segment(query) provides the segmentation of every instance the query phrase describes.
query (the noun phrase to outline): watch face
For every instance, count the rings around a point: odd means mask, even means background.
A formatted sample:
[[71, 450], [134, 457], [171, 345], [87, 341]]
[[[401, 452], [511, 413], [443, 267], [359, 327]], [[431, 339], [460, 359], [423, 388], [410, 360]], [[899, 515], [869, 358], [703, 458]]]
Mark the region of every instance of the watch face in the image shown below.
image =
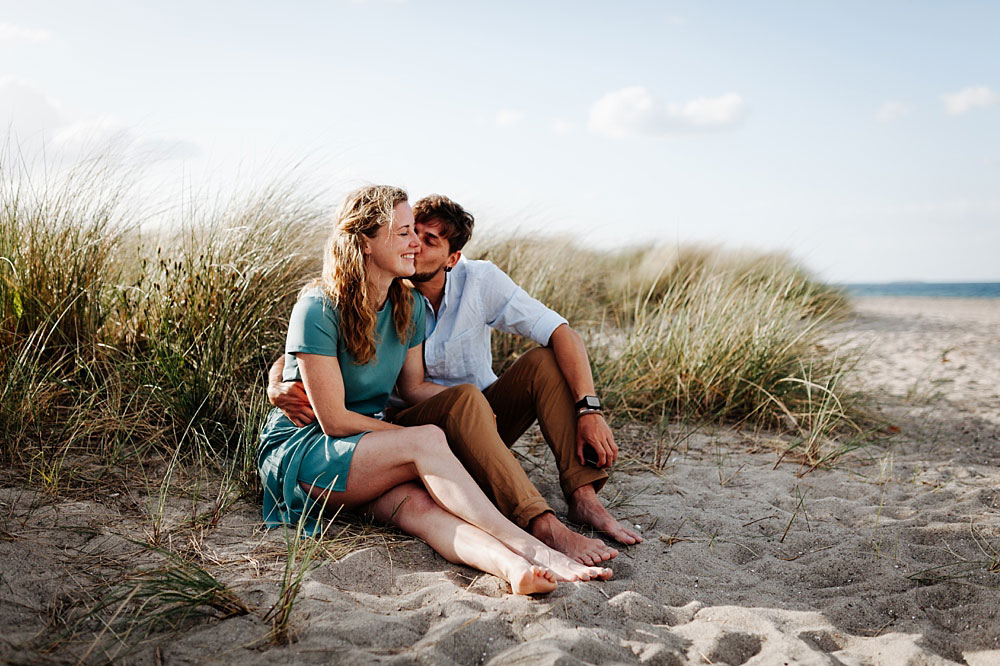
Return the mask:
[[599, 398], [595, 396], [586, 396], [584, 399], [586, 408], [591, 409], [600, 409], [601, 405]]

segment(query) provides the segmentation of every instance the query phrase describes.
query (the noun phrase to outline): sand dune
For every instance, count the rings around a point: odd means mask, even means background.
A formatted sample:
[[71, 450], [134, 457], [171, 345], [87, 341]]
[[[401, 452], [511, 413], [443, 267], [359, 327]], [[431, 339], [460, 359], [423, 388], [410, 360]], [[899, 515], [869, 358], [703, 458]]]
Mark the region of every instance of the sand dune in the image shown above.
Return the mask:
[[[239, 502], [213, 529], [182, 529], [193, 508], [191, 499], [171, 497], [162, 515], [172, 548], [196, 558], [255, 611], [239, 617], [188, 622], [180, 633], [140, 645], [117, 661], [142, 664], [231, 663], [556, 664], [595, 663], [698, 664], [1000, 664], [1000, 301], [864, 300], [842, 334], [868, 350], [859, 374], [885, 424], [885, 439], [852, 453], [831, 468], [808, 471], [792, 461], [775, 466], [774, 434], [755, 434], [724, 427], [691, 431], [677, 424], [666, 437], [678, 443], [665, 469], [655, 472], [644, 463], [655, 436], [637, 425], [621, 430], [622, 447], [635, 453], [617, 469], [603, 494], [648, 537], [613, 560], [614, 578], [608, 582], [565, 584], [541, 598], [512, 597], [499, 579], [445, 562], [422, 543], [398, 538], [384, 543], [376, 536], [346, 557], [322, 557], [303, 585], [290, 622], [295, 641], [286, 647], [270, 644], [264, 613], [276, 599], [286, 549], [282, 534], [260, 530], [258, 508]], [[144, 540], [151, 522], [143, 517], [144, 494], [52, 499], [8, 485], [0, 494], [0, 662], [75, 662], [92, 647], [100, 625], [49, 652], [42, 652], [71, 608], [85, 604], [96, 580], [161, 559], [128, 539]], [[531, 432], [518, 444], [541, 491], [563, 512], [554, 467]], [[84, 661], [101, 662], [110, 637], [106, 631]]]

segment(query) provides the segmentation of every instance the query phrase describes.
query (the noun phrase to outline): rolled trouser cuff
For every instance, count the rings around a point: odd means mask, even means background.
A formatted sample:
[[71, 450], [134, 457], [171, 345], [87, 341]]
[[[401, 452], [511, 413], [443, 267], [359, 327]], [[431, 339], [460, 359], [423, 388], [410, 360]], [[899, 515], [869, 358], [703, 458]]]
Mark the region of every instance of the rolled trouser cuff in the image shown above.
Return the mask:
[[510, 519], [519, 527], [527, 531], [530, 523], [539, 516], [547, 512], [554, 512], [548, 505], [542, 497], [538, 496], [539, 497], [529, 498], [519, 503], [510, 513]]
[[568, 499], [578, 489], [587, 484], [592, 484], [594, 488], [595, 492], [599, 492], [604, 486], [609, 476], [604, 470], [588, 466], [575, 466], [560, 474], [560, 484], [565, 497]]

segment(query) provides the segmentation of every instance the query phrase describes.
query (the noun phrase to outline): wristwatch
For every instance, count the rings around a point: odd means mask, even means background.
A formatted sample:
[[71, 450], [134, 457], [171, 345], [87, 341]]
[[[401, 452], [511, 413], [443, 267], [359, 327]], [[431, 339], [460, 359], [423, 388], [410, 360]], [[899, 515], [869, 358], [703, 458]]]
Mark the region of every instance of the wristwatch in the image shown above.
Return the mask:
[[591, 413], [598, 412], [602, 410], [600, 399], [596, 396], [590, 395], [584, 397], [574, 404], [578, 416]]

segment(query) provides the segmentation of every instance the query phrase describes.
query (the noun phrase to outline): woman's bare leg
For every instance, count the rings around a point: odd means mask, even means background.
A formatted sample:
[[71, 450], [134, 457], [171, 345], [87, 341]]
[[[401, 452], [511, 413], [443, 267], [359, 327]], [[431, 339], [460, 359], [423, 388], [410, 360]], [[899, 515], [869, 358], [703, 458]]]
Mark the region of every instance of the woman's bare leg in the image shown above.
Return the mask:
[[316, 499], [325, 499], [328, 505], [354, 507], [366, 504], [401, 484], [419, 478], [434, 501], [444, 509], [495, 538], [515, 553], [534, 563], [551, 570], [561, 580], [586, 580], [611, 578], [611, 569], [583, 565], [552, 549], [511, 522], [492, 504], [448, 447], [443, 431], [435, 426], [418, 427], [371, 432], [364, 436], [354, 451], [345, 492], [335, 492], [302, 484]]
[[439, 506], [418, 481], [397, 486], [370, 504], [369, 508], [376, 519], [394, 524], [404, 531], [420, 538], [450, 562], [467, 565], [494, 575], [509, 582], [514, 594], [533, 594], [550, 592], [556, 588], [556, 578], [552, 572], [526, 560], [480, 529], [463, 521]]

